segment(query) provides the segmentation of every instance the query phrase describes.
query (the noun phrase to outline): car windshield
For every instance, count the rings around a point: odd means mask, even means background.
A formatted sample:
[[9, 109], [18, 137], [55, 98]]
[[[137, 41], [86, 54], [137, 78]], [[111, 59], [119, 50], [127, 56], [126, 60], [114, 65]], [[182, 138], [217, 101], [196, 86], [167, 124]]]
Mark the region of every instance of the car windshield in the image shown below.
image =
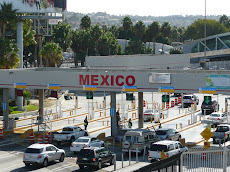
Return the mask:
[[27, 148], [25, 151], [25, 153], [41, 153], [43, 149], [41, 148]]
[[89, 140], [90, 139], [84, 138], [79, 138], [74, 142], [88, 142]]
[[152, 113], [154, 111], [150, 110], [147, 110], [143, 113]]
[[183, 99], [192, 99], [191, 96], [184, 96]]
[[210, 116], [215, 117], [220, 117], [220, 114], [217, 114], [213, 113], [215, 114], [210, 114]]
[[63, 131], [73, 131], [73, 129], [71, 128], [63, 128]]
[[229, 131], [229, 128], [225, 126], [218, 126], [216, 132], [224, 132]]
[[131, 136], [126, 136], [126, 141], [131, 141]]
[[161, 145], [153, 144], [150, 148], [151, 151], [160, 151], [161, 152], [163, 150], [165, 152], [169, 151], [168, 150], [166, 145]]
[[81, 158], [88, 157], [92, 157], [90, 158], [94, 157], [94, 151], [92, 150], [86, 149], [82, 149], [81, 151], [80, 149], [80, 153], [79, 151], [78, 157], [83, 157]]
[[166, 135], [167, 133], [168, 132], [163, 130], [160, 130], [156, 131], [156, 134], [159, 135]]

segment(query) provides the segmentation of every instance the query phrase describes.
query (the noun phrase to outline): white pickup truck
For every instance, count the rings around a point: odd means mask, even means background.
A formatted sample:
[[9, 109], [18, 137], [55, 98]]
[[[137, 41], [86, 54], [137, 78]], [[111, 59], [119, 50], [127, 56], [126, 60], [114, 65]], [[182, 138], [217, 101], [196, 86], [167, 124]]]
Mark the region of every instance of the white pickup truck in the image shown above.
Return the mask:
[[84, 136], [88, 136], [88, 132], [87, 131], [82, 129], [78, 126], [68, 126], [63, 128], [61, 133], [55, 133], [54, 136], [54, 140], [57, 141], [58, 144], [61, 144], [61, 142], [66, 142], [66, 141], [71, 143], [75, 141], [78, 138]]

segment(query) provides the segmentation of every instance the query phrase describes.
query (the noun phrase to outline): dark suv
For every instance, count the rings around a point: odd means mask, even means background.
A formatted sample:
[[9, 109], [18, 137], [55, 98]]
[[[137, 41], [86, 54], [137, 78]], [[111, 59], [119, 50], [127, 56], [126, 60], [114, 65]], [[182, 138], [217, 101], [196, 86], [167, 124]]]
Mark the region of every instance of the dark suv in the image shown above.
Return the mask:
[[211, 113], [219, 111], [219, 105], [217, 101], [214, 100], [208, 103], [208, 104], [204, 101], [203, 101], [201, 106], [202, 114], [204, 114], [205, 109], [206, 111], [206, 115], [210, 114]]
[[114, 157], [114, 153], [108, 150], [104, 147], [99, 147], [101, 148], [96, 147], [92, 147], [90, 148], [86, 148], [81, 150], [78, 155], [77, 158], [76, 164], [78, 164], [80, 169], [83, 169], [85, 166], [90, 167], [96, 167], [99, 169], [101, 169], [103, 164], [106, 163], [110, 163], [110, 165], [113, 165], [115, 161]]

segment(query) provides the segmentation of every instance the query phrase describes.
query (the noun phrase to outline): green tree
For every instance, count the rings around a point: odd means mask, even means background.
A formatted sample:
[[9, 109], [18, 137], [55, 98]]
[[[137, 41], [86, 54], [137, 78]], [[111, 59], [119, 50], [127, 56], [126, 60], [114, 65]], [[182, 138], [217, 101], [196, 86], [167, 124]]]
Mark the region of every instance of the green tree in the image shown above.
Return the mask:
[[[171, 33], [171, 27], [169, 23], [168, 22], [164, 22], [161, 27], [161, 32], [162, 34], [165, 38], [166, 39], [170, 37]], [[163, 42], [162, 48], [162, 52], [164, 52], [164, 44], [166, 44], [166, 42]]]
[[89, 29], [91, 26], [91, 20], [89, 16], [87, 15], [86, 15], [81, 19], [80, 28], [83, 29]]
[[131, 39], [128, 43], [127, 47], [125, 47], [125, 54], [132, 54], [130, 55], [135, 54], [144, 54], [145, 52], [145, 44], [140, 40], [136, 38], [132, 38], [134, 39]]
[[98, 43], [97, 47], [98, 51], [101, 56], [114, 55], [121, 54], [121, 48], [116, 38], [112, 33], [108, 31], [108, 32], [103, 33], [98, 41]]
[[69, 48], [71, 44], [72, 31], [71, 29], [72, 27], [66, 23], [67, 24], [60, 22], [54, 27], [53, 36], [53, 38], [54, 42], [58, 43], [61, 48], [62, 48], [65, 53], [68, 47]]
[[2, 38], [0, 38], [0, 69], [8, 69], [16, 67], [19, 62], [19, 57], [17, 53], [18, 53], [19, 49], [17, 48], [17, 44], [11, 40], [6, 39]]
[[155, 21], [149, 25], [147, 30], [147, 34], [149, 38], [149, 44], [150, 46], [150, 42], [153, 41], [153, 52], [155, 55], [155, 44], [157, 35], [160, 33], [160, 26], [158, 22], [156, 21]]
[[127, 38], [128, 35], [128, 31], [131, 30], [132, 26], [132, 19], [131, 21], [130, 17], [126, 16], [122, 21], [122, 25], [124, 29], [126, 32], [126, 42], [125, 46], [126, 48], [128, 37]]
[[[185, 33], [186, 37], [190, 39], [199, 39], [204, 38], [204, 32], [205, 20], [203, 19], [198, 19], [189, 26], [188, 27]], [[221, 23], [215, 20], [206, 20], [206, 36], [210, 36], [222, 33], [224, 33], [228, 32], [228, 29]]]
[[77, 66], [79, 60], [80, 62], [81, 60], [82, 67], [84, 64], [86, 55], [88, 54], [88, 48], [91, 41], [92, 40], [90, 30], [88, 29], [86, 30], [78, 30], [73, 33], [72, 42], [71, 48], [75, 54], [74, 60], [75, 62], [75, 66]]
[[168, 53], [173, 54], [183, 54], [183, 51], [177, 48], [173, 48], [169, 50], [171, 51]]
[[35, 44], [36, 43], [35, 39], [34, 35], [35, 37], [35, 32], [36, 31], [32, 30], [31, 26], [32, 24], [32, 20], [28, 19], [23, 21], [23, 52], [25, 59], [24, 59], [26, 62], [26, 66], [27, 68], [27, 63], [28, 61], [32, 62], [32, 60], [27, 58], [31, 58], [33, 53], [28, 51], [30, 46]]
[[219, 22], [223, 24], [229, 29], [230, 29], [230, 22], [229, 18], [225, 15], [222, 15], [219, 20]]
[[13, 22], [17, 19], [17, 15], [16, 14], [17, 10], [15, 9], [13, 9], [13, 7], [12, 3], [9, 3], [3, 2], [3, 4], [0, 4], [1, 5], [0, 14], [0, 39], [3, 35], [3, 38], [5, 38], [6, 32], [6, 24], [12, 22]]
[[63, 61], [62, 50], [58, 44], [53, 42], [50, 43], [47, 43], [43, 46], [41, 51], [39, 52], [42, 56], [44, 60], [44, 65], [50, 67], [55, 67], [56, 64], [59, 67], [61, 64], [62, 59]]
[[142, 21], [138, 21], [134, 26], [133, 30], [134, 28], [134, 32], [136, 36], [139, 40], [143, 40], [143, 36], [144, 36], [146, 32], [146, 28], [143, 22]]
[[117, 26], [113, 25], [109, 28], [109, 31], [117, 38], [118, 38], [119, 32]]

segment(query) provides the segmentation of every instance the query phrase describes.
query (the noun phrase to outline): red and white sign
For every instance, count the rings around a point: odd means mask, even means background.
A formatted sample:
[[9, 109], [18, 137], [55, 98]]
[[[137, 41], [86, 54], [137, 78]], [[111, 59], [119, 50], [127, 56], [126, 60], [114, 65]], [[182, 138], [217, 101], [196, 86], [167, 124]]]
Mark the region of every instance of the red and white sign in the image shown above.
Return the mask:
[[132, 75], [125, 76], [121, 75], [116, 75], [118, 76], [112, 75], [79, 75], [79, 85], [89, 85], [106, 86], [134, 86], [136, 82], [136, 80], [134, 76]]

